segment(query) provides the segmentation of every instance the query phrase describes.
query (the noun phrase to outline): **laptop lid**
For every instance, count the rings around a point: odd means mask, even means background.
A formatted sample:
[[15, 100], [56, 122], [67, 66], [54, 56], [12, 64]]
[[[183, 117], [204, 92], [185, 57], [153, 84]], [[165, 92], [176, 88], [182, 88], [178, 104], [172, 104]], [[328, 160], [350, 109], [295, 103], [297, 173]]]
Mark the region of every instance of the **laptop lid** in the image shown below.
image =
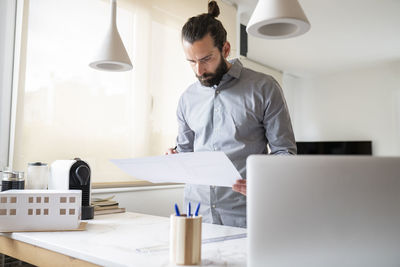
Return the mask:
[[247, 160], [247, 187], [248, 257], [248, 266], [297, 266], [325, 266], [400, 266], [400, 157], [343, 156], [282, 156], [252, 155]]

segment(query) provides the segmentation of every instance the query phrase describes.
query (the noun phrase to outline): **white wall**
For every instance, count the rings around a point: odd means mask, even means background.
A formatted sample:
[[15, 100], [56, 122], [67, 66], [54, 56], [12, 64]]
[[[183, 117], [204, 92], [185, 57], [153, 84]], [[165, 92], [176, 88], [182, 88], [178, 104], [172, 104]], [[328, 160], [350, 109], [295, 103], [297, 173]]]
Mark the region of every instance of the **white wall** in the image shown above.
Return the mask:
[[373, 154], [381, 156], [400, 155], [400, 62], [393, 62], [367, 68], [307, 78], [298, 78], [285, 74], [283, 80], [286, 96], [290, 111], [296, 138], [299, 141], [325, 141], [348, 140], [373, 140]]
[[167, 217], [174, 212], [174, 204], [177, 203], [182, 211], [183, 205], [183, 185], [172, 185], [168, 186], [137, 187], [121, 188], [99, 189], [92, 189], [92, 198], [103, 198], [115, 195], [114, 200], [119, 201], [119, 207], [126, 208], [127, 211]]

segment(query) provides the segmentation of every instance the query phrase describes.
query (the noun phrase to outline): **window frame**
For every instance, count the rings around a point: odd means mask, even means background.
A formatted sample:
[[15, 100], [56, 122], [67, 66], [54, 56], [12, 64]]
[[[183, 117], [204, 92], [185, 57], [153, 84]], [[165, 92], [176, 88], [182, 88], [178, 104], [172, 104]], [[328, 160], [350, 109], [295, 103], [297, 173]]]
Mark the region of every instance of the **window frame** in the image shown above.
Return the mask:
[[0, 89], [0, 165], [0, 170], [10, 165], [10, 156], [12, 123], [14, 91], [16, 68], [15, 70], [16, 62], [16, 55], [17, 21], [17, 17], [18, 7], [21, 6], [21, 1], [13, 1], [5, 1], [1, 3], [2, 7], [3, 25], [0, 26], [4, 29], [4, 39], [2, 40], [4, 48], [4, 55], [10, 55], [7, 57], [5, 56], [3, 62], [3, 70], [0, 74], [2, 82]]

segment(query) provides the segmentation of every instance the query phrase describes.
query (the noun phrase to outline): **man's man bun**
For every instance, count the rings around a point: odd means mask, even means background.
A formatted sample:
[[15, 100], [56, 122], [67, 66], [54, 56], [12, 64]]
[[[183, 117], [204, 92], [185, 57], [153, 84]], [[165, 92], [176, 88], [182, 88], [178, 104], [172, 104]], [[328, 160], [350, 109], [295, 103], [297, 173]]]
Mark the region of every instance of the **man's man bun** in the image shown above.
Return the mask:
[[208, 14], [215, 18], [220, 14], [220, 10], [216, 1], [210, 1], [208, 4]]
[[214, 44], [219, 50], [221, 52], [226, 41], [227, 33], [221, 22], [215, 18], [220, 14], [220, 10], [218, 6], [216, 1], [210, 1], [208, 4], [208, 13], [204, 13], [194, 17], [189, 18], [188, 20], [182, 28], [182, 32], [181, 33], [182, 39], [192, 44], [196, 41], [200, 40], [208, 34], [213, 38]]

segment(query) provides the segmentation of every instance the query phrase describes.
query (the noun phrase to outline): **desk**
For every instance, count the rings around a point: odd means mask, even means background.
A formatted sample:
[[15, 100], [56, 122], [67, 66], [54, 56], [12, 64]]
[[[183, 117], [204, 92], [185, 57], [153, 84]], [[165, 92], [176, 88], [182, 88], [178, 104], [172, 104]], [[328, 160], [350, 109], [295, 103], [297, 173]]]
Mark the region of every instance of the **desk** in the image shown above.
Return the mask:
[[[127, 212], [118, 214], [96, 216], [94, 220], [89, 220], [86, 231], [64, 232], [40, 232], [0, 233], [0, 252], [33, 264], [43, 266], [93, 266], [97, 265], [106, 266], [175, 266], [169, 263], [169, 253], [168, 249], [169, 235], [169, 218]], [[246, 240], [243, 236], [247, 229], [209, 224], [203, 224], [202, 239], [209, 242], [202, 245], [202, 266], [246, 266]], [[235, 237], [237, 238], [223, 241], [220, 237]]]

